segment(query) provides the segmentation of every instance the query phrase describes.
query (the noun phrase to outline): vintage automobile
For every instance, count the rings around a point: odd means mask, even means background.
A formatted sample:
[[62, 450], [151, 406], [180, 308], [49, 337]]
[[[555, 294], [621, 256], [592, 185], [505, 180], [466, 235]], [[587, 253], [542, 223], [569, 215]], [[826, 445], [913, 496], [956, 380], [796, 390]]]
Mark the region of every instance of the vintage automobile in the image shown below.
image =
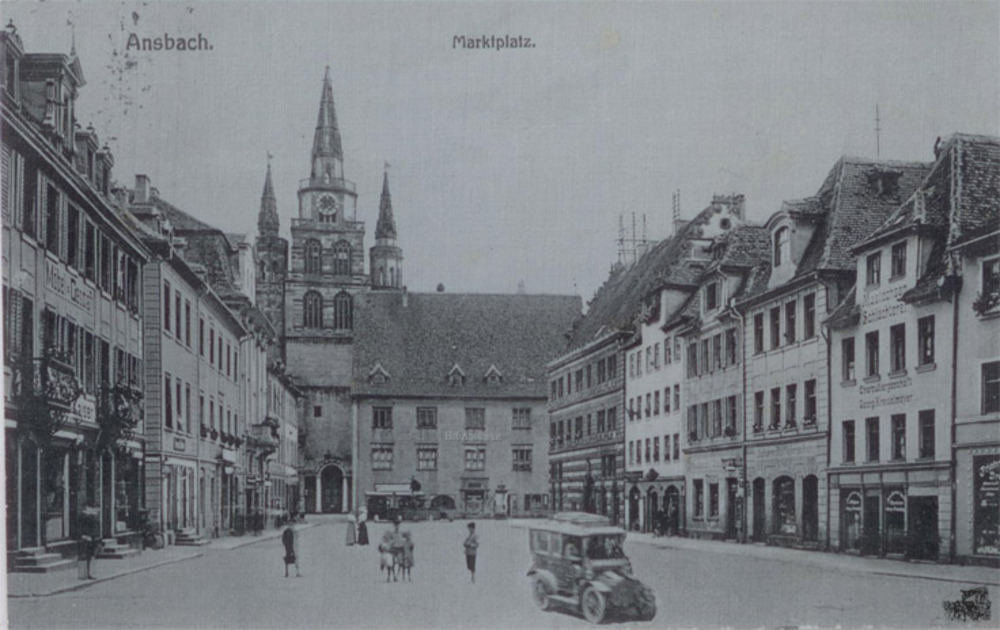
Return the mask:
[[533, 563], [527, 574], [531, 579], [534, 602], [543, 610], [548, 610], [557, 604], [577, 610], [590, 622], [597, 624], [611, 618], [630, 618], [645, 621], [652, 620], [656, 612], [656, 600], [653, 591], [633, 576], [630, 562], [623, 550], [625, 530], [611, 525], [606, 517], [585, 513], [569, 512], [556, 514], [552, 518], [532, 525], [528, 534]]

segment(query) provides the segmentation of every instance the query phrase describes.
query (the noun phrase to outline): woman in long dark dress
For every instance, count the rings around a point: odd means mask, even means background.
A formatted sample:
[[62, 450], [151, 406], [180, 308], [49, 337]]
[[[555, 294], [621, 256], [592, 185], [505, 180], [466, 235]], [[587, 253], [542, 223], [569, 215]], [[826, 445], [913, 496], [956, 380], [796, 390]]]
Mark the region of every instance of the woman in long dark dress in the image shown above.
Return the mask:
[[357, 527], [357, 545], [369, 545], [369, 540], [367, 526], [367, 515], [363, 515]]

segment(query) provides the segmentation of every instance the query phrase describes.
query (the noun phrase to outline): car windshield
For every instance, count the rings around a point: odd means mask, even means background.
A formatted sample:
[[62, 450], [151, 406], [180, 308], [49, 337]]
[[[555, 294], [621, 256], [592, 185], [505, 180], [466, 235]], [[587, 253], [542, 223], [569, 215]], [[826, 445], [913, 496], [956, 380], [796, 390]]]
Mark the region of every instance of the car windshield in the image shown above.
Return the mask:
[[622, 547], [624, 536], [620, 535], [600, 535], [589, 537], [587, 543], [587, 557], [594, 560], [613, 559], [623, 558], [625, 557]]

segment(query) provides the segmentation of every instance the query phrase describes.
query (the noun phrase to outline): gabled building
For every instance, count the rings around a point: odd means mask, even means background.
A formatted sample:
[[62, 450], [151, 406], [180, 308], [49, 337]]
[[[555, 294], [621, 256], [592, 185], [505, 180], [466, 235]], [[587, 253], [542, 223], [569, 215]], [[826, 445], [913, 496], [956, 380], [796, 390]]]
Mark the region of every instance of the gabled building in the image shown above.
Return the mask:
[[819, 326], [843, 299], [855, 280], [854, 258], [850, 248], [862, 234], [870, 233], [911, 194], [928, 170], [926, 164], [910, 162], [878, 161], [845, 157], [838, 161], [813, 197], [787, 202], [767, 222], [761, 283], [737, 303], [745, 342], [745, 392], [747, 425], [744, 467], [748, 495], [747, 533], [754, 542], [825, 547], [827, 539], [827, 486], [825, 474], [827, 455], [829, 394], [828, 363], [829, 346]]
[[352, 394], [352, 421], [355, 425], [356, 496], [363, 500], [370, 516], [388, 517], [397, 509], [422, 505], [435, 510], [458, 510], [467, 515], [522, 515], [549, 509], [545, 361], [560, 349], [566, 332], [582, 308], [578, 297], [538, 295], [416, 294], [373, 290], [358, 304], [355, 330], [356, 368]]
[[109, 189], [113, 158], [92, 127], [81, 129], [75, 117], [76, 101], [85, 82], [81, 64], [75, 53], [27, 53], [12, 22], [0, 35], [0, 65], [4, 72], [0, 91], [0, 147], [2, 151], [2, 251], [6, 472], [6, 545], [11, 569], [45, 571], [73, 565], [77, 554], [77, 538], [83, 534], [105, 538], [109, 546], [136, 541], [143, 504], [143, 420], [142, 411], [143, 355], [140, 269], [149, 255]]
[[[684, 354], [685, 375], [682, 390], [686, 440], [682, 447], [685, 469], [686, 493], [686, 532], [694, 537], [738, 539], [743, 531], [743, 491], [739, 482], [743, 435], [743, 370], [744, 362], [741, 318], [732, 305], [745, 293], [754, 289], [761, 280], [760, 267], [766, 256], [766, 234], [763, 227], [740, 225], [700, 245], [707, 261], [696, 290], [664, 328], [680, 339]], [[742, 218], [742, 196], [730, 202], [738, 205]]]
[[934, 560], [997, 560], [997, 470], [1000, 465], [1000, 407], [996, 404], [999, 327], [993, 298], [997, 242], [1000, 142], [997, 138], [956, 134], [936, 148], [936, 160], [919, 185], [885, 221], [850, 250], [857, 257], [856, 284], [850, 296], [830, 317], [832, 419], [829, 468], [831, 546], [839, 551]]

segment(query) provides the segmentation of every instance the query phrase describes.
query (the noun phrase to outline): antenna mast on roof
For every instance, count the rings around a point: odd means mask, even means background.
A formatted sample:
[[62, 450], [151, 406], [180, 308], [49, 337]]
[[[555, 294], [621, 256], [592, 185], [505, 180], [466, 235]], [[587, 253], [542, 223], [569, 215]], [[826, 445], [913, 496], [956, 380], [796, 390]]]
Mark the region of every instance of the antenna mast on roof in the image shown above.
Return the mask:
[[876, 156], [880, 158], [880, 134], [881, 130], [880, 123], [880, 118], [879, 105], [877, 102], [876, 107], [875, 125], [876, 145]]

